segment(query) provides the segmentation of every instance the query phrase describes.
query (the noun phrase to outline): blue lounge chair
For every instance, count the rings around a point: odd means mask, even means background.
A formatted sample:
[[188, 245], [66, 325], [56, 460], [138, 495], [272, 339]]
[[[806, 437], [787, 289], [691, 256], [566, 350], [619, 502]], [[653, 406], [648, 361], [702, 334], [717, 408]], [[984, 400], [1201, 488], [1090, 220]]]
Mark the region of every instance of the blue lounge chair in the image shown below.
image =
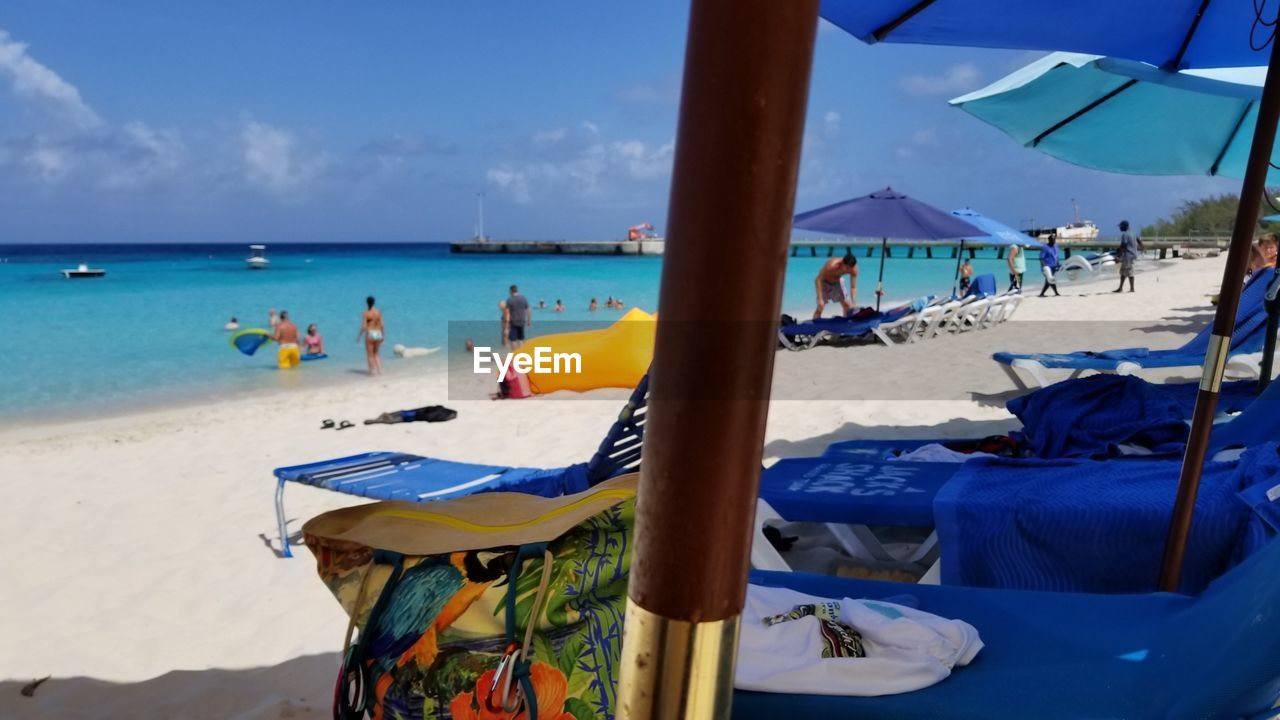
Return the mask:
[[822, 318], [810, 321], [784, 324], [779, 329], [779, 344], [790, 350], [802, 350], [811, 348], [828, 341], [850, 341], [873, 337], [888, 345], [893, 345], [889, 332], [902, 325], [934, 299], [930, 296], [908, 304], [860, 318], [846, 317]]
[[[848, 458], [793, 458], [780, 461], [762, 473], [757, 529], [776, 521], [825, 522], [848, 551], [885, 567], [920, 570], [933, 564], [942, 549], [942, 579], [952, 583], [1040, 589], [1094, 589], [1114, 592], [1142, 580], [1152, 547], [1158, 550], [1170, 510], [1179, 464], [1175, 458], [1132, 458], [1107, 461], [991, 461], [979, 458], [965, 463], [891, 462]], [[1271, 489], [1280, 461], [1269, 463], [1257, 454], [1239, 464], [1216, 463], [1207, 470], [1199, 506], [1204, 512], [1195, 532], [1202, 533], [1204, 554], [1189, 563], [1188, 588], [1219, 573], [1242, 522], [1275, 528], [1268, 515], [1280, 508]], [[1278, 433], [1274, 402], [1251, 405], [1249, 413], [1214, 435], [1215, 449], [1275, 443]], [[936, 529], [909, 558], [888, 553], [872, 527]], [[1117, 561], [1115, 551], [1126, 544], [1114, 536], [1122, 530], [1125, 537], [1148, 533], [1152, 542], [1133, 547], [1129, 557]], [[765, 544], [756, 545], [754, 563], [757, 568], [779, 569], [778, 559]], [[1245, 489], [1240, 483], [1266, 483], [1265, 503], [1234, 497]], [[1046, 585], [1045, 566], [1058, 569], [1054, 585]], [[1072, 558], [1077, 575], [1065, 576], [1065, 558]], [[1083, 536], [1076, 530], [1085, 523], [1097, 526]], [[1008, 559], [1025, 556], [1028, 560], [1020, 564]]]
[[944, 617], [962, 619], [977, 628], [986, 646], [974, 661], [932, 687], [909, 693], [877, 697], [851, 697], [735, 692], [733, 717], [738, 720], [785, 718], [849, 718], [892, 720], [907, 718], [1036, 718], [1042, 720], [1089, 718], [1220, 718], [1261, 720], [1278, 716], [1272, 708], [1280, 694], [1280, 542], [1274, 541], [1222, 576], [1198, 597], [1161, 593], [1137, 595], [1098, 595], [930, 586], [918, 586], [792, 573], [752, 573], [753, 584], [789, 588], [816, 596], [890, 599], [908, 593], [918, 601], [919, 609]]
[[[1146, 348], [1128, 348], [1105, 351], [1083, 351], [1068, 353], [1023, 354], [999, 352], [992, 355], [1017, 386], [1024, 390], [1051, 384], [1044, 371], [1049, 368], [1070, 370], [1072, 378], [1087, 370], [1131, 374], [1144, 369], [1202, 366], [1209, 346], [1211, 328], [1207, 327], [1181, 347], [1167, 350], [1150, 350]], [[1230, 351], [1232, 359], [1261, 352], [1264, 343], [1266, 314], [1263, 301], [1269, 283], [1280, 282], [1280, 274], [1257, 273], [1246, 283], [1237, 313]], [[1236, 369], [1256, 375], [1256, 364], [1246, 361], [1239, 363]]]
[[473, 493], [497, 491], [526, 493], [552, 497], [581, 491], [599, 482], [637, 468], [641, 455], [648, 389], [647, 375], [637, 386], [590, 461], [554, 469], [527, 468], [456, 462], [403, 453], [374, 452], [294, 466], [278, 468], [273, 471], [277, 481], [275, 505], [283, 557], [292, 557], [286, 528], [283, 495], [286, 482], [294, 482], [333, 491], [379, 500], [434, 501]]
[[[1232, 442], [1233, 437], [1249, 430], [1267, 437], [1280, 438], [1280, 392], [1270, 386], [1262, 396], [1256, 395], [1257, 381], [1224, 382], [1218, 406], [1218, 422], [1214, 436], [1219, 449], [1232, 445], [1245, 446], [1249, 442]], [[829, 445], [823, 454], [824, 458], [890, 460], [927, 445], [941, 445], [970, 452], [985, 438], [928, 438], [924, 439], [861, 439], [836, 442]], [[1185, 410], [1178, 418], [1188, 419], [1199, 388], [1199, 382], [1148, 385], [1149, 390], [1172, 395], [1170, 404], [1182, 406]], [[1136, 378], [1095, 378], [1068, 379], [1051, 387], [1038, 389], [1016, 400], [1022, 400], [1038, 393], [1053, 393], [1047, 405], [1060, 401], [1063, 391], [1074, 385], [1092, 383], [1104, 380], [1125, 380], [1141, 383], [1146, 382]], [[1254, 405], [1259, 406], [1236, 423], [1236, 416]], [[1150, 412], [1150, 407], [1139, 406], [1131, 412]], [[1135, 416], [1123, 418], [1125, 422], [1143, 419]], [[1165, 418], [1146, 417], [1154, 422]], [[1114, 389], [1117, 383], [1109, 383]]]

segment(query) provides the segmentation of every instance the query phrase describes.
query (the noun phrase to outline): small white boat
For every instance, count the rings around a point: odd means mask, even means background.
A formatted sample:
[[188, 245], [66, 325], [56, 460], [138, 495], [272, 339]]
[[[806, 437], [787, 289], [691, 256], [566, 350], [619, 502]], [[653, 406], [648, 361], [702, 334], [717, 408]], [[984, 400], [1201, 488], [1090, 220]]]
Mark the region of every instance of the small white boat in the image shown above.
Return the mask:
[[249, 269], [267, 269], [269, 266], [269, 261], [265, 255], [266, 245], [250, 245], [250, 257], [246, 259], [246, 263]]
[[98, 268], [91, 268], [85, 264], [79, 264], [77, 268], [73, 269], [63, 269], [59, 272], [67, 279], [78, 278], [92, 278], [105, 276], [107, 270]]

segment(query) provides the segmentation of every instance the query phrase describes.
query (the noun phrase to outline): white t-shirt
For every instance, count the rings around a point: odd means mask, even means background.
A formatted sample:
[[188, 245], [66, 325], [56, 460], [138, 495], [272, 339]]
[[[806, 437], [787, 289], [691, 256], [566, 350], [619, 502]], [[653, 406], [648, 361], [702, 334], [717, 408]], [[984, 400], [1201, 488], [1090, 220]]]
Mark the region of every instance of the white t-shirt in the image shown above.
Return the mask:
[[953, 667], [969, 664], [984, 646], [976, 629], [964, 621], [946, 619], [897, 604], [871, 600], [841, 599], [840, 621], [860, 632], [867, 656], [860, 658], [822, 658], [823, 641], [818, 629], [818, 619], [811, 616], [766, 627], [761, 618], [787, 612], [795, 606], [829, 601], [785, 588], [773, 588], [750, 585], [742, 618], [735, 683], [738, 689], [773, 692], [827, 695], [874, 696], [900, 693], [926, 688], [948, 677]]

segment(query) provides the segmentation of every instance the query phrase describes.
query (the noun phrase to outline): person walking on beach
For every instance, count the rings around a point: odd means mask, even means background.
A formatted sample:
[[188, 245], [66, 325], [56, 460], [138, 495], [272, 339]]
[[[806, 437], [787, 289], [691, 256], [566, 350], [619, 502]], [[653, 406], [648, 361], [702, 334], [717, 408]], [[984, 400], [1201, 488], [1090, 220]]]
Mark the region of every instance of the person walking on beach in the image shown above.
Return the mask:
[[379, 353], [384, 340], [385, 328], [381, 311], [375, 307], [375, 297], [369, 295], [366, 299], [367, 309], [362, 314], [361, 329], [357, 338], [358, 342], [362, 336], [365, 342], [368, 370], [371, 376], [382, 374], [382, 366]]
[[287, 311], [282, 311], [279, 315], [272, 337], [279, 344], [278, 353], [278, 368], [283, 369], [297, 367], [301, 361], [299, 346], [299, 335], [297, 327], [289, 318]]
[[1047, 292], [1051, 287], [1055, 296], [1060, 296], [1056, 283], [1055, 275], [1060, 265], [1055, 233], [1048, 237], [1047, 244], [1041, 248], [1040, 258], [1042, 271], [1045, 279], [1045, 283], [1039, 296], [1044, 298]]
[[1026, 262], [1024, 252], [1020, 245], [1010, 245], [1007, 257], [1007, 263], [1009, 268], [1010, 280], [1010, 285], [1007, 292], [1012, 292], [1016, 290], [1021, 293], [1023, 279], [1026, 269]]
[[1134, 293], [1134, 264], [1142, 250], [1141, 241], [1129, 233], [1130, 223], [1126, 220], [1121, 220], [1118, 226], [1121, 231], [1120, 241], [1117, 254], [1120, 265], [1120, 285], [1113, 293], [1123, 292], [1125, 279], [1127, 276], [1129, 283], [1129, 291]]
[[966, 295], [971, 284], [973, 272], [973, 268], [969, 259], [966, 258], [963, 262], [960, 269], [959, 292], [962, 297]]
[[[815, 278], [815, 286], [817, 303], [813, 318], [820, 319], [827, 303], [836, 302], [842, 306], [842, 315], [847, 315], [851, 310], [856, 299], [858, 272], [856, 259], [849, 251], [841, 258], [833, 258], [825, 262]], [[842, 281], [844, 275], [850, 276], [850, 287], [849, 298], [845, 296]]]
[[516, 285], [511, 285], [509, 289], [510, 295], [507, 300], [508, 328], [508, 337], [511, 342], [511, 348], [519, 348], [524, 342], [526, 327], [533, 325], [530, 307], [526, 298], [520, 294]]

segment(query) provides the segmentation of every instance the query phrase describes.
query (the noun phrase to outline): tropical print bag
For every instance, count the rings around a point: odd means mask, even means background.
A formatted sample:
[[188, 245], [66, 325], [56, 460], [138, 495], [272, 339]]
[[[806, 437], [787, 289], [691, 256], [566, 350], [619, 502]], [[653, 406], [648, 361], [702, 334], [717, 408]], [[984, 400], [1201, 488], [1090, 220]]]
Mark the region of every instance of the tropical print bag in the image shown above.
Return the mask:
[[351, 618], [334, 700], [334, 718], [350, 720], [368, 715], [376, 720], [446, 718], [461, 720], [582, 720], [613, 717], [634, 514], [635, 474], [617, 477], [576, 495], [548, 498], [510, 493], [488, 493], [428, 504], [385, 502], [334, 511], [315, 517], [303, 527], [306, 543], [317, 559], [319, 574]]

